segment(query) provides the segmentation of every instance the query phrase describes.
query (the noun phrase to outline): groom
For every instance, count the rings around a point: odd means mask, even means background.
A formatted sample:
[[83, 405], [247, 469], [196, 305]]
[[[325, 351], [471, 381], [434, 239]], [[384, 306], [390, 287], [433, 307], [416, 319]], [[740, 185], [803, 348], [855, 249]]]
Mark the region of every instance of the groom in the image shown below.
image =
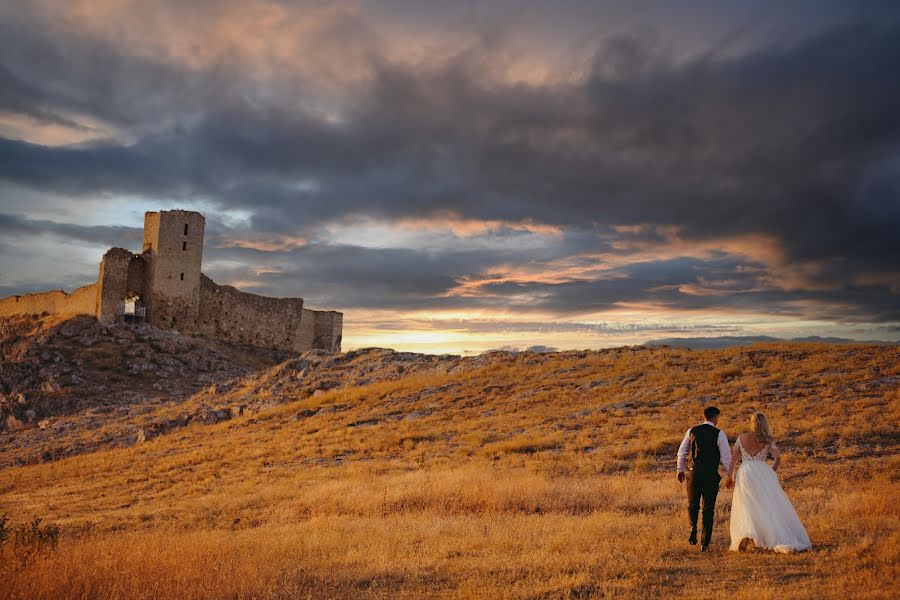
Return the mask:
[[688, 511], [691, 528], [689, 539], [690, 545], [697, 545], [697, 523], [702, 498], [703, 505], [701, 552], [708, 551], [713, 527], [715, 503], [721, 478], [718, 471], [720, 461], [727, 473], [731, 460], [731, 456], [727, 438], [724, 432], [716, 428], [720, 411], [713, 405], [704, 410], [705, 422], [688, 430], [679, 448], [677, 455], [677, 477], [679, 482], [687, 481]]

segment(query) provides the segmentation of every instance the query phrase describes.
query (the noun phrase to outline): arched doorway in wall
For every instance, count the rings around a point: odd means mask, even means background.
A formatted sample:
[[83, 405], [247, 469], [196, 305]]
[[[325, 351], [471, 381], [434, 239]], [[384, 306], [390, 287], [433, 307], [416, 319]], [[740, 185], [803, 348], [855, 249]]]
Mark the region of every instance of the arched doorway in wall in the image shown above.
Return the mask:
[[146, 306], [143, 302], [140, 294], [133, 292], [129, 292], [123, 300], [123, 306], [122, 313], [123, 321], [127, 323], [136, 324], [144, 323], [146, 319]]

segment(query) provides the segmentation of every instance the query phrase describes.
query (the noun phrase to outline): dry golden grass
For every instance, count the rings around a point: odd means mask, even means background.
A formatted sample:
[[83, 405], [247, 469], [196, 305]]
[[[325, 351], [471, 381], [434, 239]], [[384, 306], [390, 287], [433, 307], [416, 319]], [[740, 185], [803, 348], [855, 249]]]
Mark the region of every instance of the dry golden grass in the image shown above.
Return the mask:
[[[588, 597], [887, 598], [896, 596], [900, 548], [899, 497], [900, 349], [893, 347], [768, 345], [744, 349], [697, 352], [674, 349], [622, 349], [599, 353], [500, 356], [476, 370], [433, 376], [422, 375], [330, 392], [215, 426], [191, 426], [131, 448], [99, 452], [51, 463], [0, 471], [0, 509], [21, 523], [37, 513], [64, 529], [58, 548], [21, 561], [7, 544], [0, 565], [0, 598], [174, 598], [415, 597], [584, 598]], [[707, 402], [723, 408], [722, 426], [733, 440], [754, 408], [767, 412], [785, 455], [781, 478], [813, 540], [813, 551], [795, 555], [728, 553], [729, 490], [720, 494], [712, 554], [702, 555], [687, 545], [683, 491], [674, 478], [674, 452], [681, 437]]]

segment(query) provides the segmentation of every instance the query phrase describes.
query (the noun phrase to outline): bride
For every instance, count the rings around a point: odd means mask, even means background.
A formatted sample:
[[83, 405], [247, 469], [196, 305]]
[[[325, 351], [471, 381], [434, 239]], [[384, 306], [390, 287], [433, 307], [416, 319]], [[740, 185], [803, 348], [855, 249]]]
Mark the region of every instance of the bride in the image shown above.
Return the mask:
[[[739, 434], [734, 447], [734, 457], [728, 472], [727, 487], [734, 487], [730, 524], [731, 551], [743, 550], [750, 539], [757, 547], [783, 552], [798, 551], [809, 549], [811, 544], [806, 531], [789, 500], [782, 489], [776, 473], [781, 457], [764, 414], [756, 411], [751, 418], [751, 432]], [[770, 453], [775, 460], [771, 467], [765, 462]]]

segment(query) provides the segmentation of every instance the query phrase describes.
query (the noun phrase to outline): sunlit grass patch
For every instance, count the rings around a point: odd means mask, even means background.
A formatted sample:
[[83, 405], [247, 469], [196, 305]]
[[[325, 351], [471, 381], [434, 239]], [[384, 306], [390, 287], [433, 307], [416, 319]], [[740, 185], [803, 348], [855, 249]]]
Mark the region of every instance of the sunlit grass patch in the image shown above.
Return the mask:
[[[712, 352], [630, 349], [539, 356], [503, 355], [496, 363], [458, 372], [421, 374], [284, 400], [283, 404], [215, 425], [191, 424], [137, 445], [0, 472], [0, 513], [42, 516], [61, 527], [58, 548], [22, 566], [0, 563], [0, 598], [106, 597], [239, 598], [344, 597], [381, 598], [459, 597], [534, 598], [605, 597], [837, 598], [852, 589], [869, 598], [890, 598], [898, 577], [898, 515], [900, 398], [891, 378], [900, 376], [900, 352], [895, 348], [769, 345]], [[700, 410], [711, 402], [723, 410], [721, 425], [733, 441], [754, 409], [767, 412], [785, 456], [779, 475], [813, 540], [814, 551], [796, 556], [726, 553], [730, 492], [722, 488], [710, 561], [686, 545], [684, 491], [674, 476], [674, 453], [686, 428], [700, 420]], [[209, 403], [234, 401], [227, 394], [202, 397]], [[258, 389], [261, 381], [250, 379], [245, 388]]]

